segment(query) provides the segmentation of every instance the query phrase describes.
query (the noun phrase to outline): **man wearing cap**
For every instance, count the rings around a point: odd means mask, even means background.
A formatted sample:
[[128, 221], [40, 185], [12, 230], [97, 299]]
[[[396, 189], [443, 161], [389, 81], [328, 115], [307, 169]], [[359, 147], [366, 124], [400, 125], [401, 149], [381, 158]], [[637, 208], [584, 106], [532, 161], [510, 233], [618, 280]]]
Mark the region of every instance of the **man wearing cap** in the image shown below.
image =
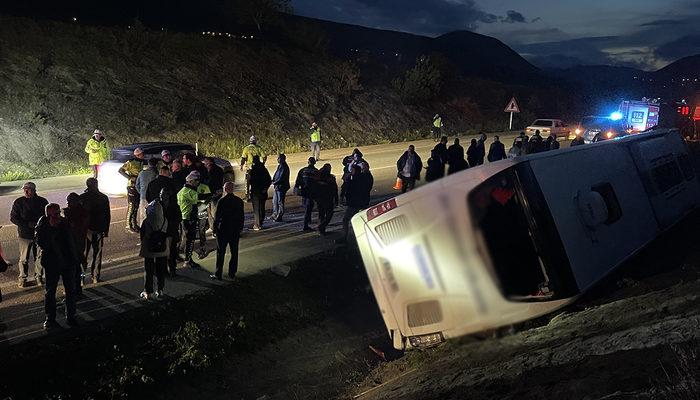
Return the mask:
[[249, 202], [252, 199], [250, 198], [249, 169], [253, 163], [253, 157], [258, 156], [262, 163], [265, 164], [267, 156], [266, 155], [261, 147], [257, 145], [257, 139], [254, 135], [249, 138], [249, 145], [243, 148], [240, 164], [240, 170], [243, 171], [245, 166], [247, 167], [245, 176], [246, 184], [246, 197]]
[[33, 182], [26, 182], [22, 188], [25, 195], [15, 200], [11, 209], [10, 218], [11, 222], [17, 226], [18, 234], [20, 258], [19, 259], [19, 266], [18, 286], [21, 288], [26, 287], [29, 268], [29, 258], [31, 253], [33, 259], [35, 270], [35, 279], [38, 285], [43, 285], [43, 269], [40, 262], [37, 262], [37, 250], [34, 238], [35, 230], [37, 222], [44, 214], [45, 208], [48, 202], [45, 198], [37, 195], [36, 186]]
[[127, 215], [127, 231], [134, 233], [139, 233], [139, 227], [137, 223], [137, 214], [140, 200], [140, 196], [137, 188], [136, 187], [136, 180], [139, 174], [142, 170], [145, 162], [143, 150], [140, 148], [136, 148], [133, 153], [134, 157], [124, 163], [118, 172], [128, 180], [127, 193], [128, 200]]
[[311, 155], [315, 158], [316, 162], [320, 160], [321, 138], [321, 131], [316, 122], [313, 122], [309, 130], [310, 131], [311, 151]]
[[210, 191], [205, 186], [200, 184], [200, 174], [196, 171], [192, 171], [186, 178], [185, 186], [177, 193], [177, 201], [182, 217], [182, 225], [185, 238], [185, 265], [194, 268], [201, 268], [200, 265], [193, 261], [192, 257], [194, 250], [194, 242], [197, 238], [199, 229], [198, 208], [200, 201], [206, 201], [211, 195], [211, 193], [204, 193]]
[[170, 151], [166, 149], [161, 151], [161, 159], [159, 164], [159, 168], [163, 166], [167, 166], [169, 169], [173, 161], [173, 158]]
[[87, 142], [84, 151], [88, 154], [89, 164], [93, 171], [93, 177], [98, 178], [99, 169], [100, 165], [108, 159], [109, 153], [106, 140], [101, 130], [95, 129], [92, 137]]

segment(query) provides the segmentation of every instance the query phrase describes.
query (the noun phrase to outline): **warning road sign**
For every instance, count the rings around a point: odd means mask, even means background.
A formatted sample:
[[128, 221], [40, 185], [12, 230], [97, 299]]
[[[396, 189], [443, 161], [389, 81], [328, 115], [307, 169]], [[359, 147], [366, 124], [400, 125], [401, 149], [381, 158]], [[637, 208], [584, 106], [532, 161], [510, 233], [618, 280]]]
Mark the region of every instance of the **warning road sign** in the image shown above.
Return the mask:
[[508, 103], [504, 111], [505, 112], [515, 113], [519, 113], [520, 109], [516, 100], [514, 96]]

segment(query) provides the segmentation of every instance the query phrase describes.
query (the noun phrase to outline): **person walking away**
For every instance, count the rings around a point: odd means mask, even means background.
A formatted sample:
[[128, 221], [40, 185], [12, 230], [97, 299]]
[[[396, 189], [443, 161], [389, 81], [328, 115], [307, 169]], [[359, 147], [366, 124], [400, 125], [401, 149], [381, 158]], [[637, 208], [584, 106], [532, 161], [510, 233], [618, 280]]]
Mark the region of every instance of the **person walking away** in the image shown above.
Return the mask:
[[73, 192], [67, 196], [67, 206], [63, 211], [65, 220], [71, 231], [75, 246], [76, 251], [79, 261], [76, 265], [75, 278], [75, 293], [78, 298], [82, 296], [83, 275], [87, 268], [87, 262], [83, 251], [86, 247], [86, 241], [89, 224], [89, 215], [86, 208], [81, 203], [79, 195]]
[[269, 173], [260, 160], [258, 156], [254, 156], [252, 166], [250, 170], [250, 191], [252, 202], [254, 218], [254, 224], [252, 228], [255, 231], [262, 230], [265, 216], [265, 204], [268, 197], [268, 190], [271, 184], [272, 180]]
[[[157, 199], [148, 204], [146, 210], [146, 217], [141, 225], [140, 237], [141, 241], [139, 257], [144, 258], [144, 265], [145, 269], [144, 278], [144, 290], [140, 295], [141, 298], [148, 300], [155, 297], [162, 297], [164, 293], [165, 281], [165, 277], [167, 266], [167, 257], [169, 253], [170, 240], [167, 234], [168, 222], [164, 215], [164, 211], [162, 203]], [[153, 282], [154, 274], [157, 282], [157, 290], [154, 294]]]
[[218, 201], [223, 195], [224, 173], [223, 168], [217, 165], [212, 157], [204, 157], [203, 163], [208, 175], [208, 180], [207, 184], [212, 192], [212, 196], [208, 207], [209, 227], [213, 227], [213, 221]]
[[167, 265], [170, 276], [174, 278], [177, 276], [178, 246], [180, 239], [180, 228], [182, 220], [182, 216], [176, 200], [176, 192], [170, 187], [166, 186], [162, 188], [158, 198], [161, 204], [165, 218], [169, 224], [166, 231], [169, 242], [169, 252], [167, 258]]
[[59, 279], [61, 279], [65, 290], [66, 316], [66, 321], [69, 326], [77, 326], [76, 311], [75, 274], [79, 260], [78, 254], [70, 228], [61, 214], [61, 210], [58, 204], [52, 203], [45, 206], [45, 216], [41, 217], [36, 225], [36, 243], [42, 254], [40, 261], [46, 274], [46, 282], [44, 296], [44, 303], [46, 318], [44, 324], [44, 329], [51, 329], [57, 327], [56, 316], [56, 292]]
[[226, 182], [224, 185], [224, 195], [220, 200], [216, 212], [213, 229], [217, 239], [217, 244], [216, 269], [214, 274], [210, 275], [211, 279], [221, 280], [223, 275], [223, 266], [227, 247], [230, 253], [230, 258], [228, 266], [228, 277], [233, 280], [238, 268], [238, 252], [240, 236], [242, 230], [244, 226], [244, 204], [241, 198], [237, 197], [234, 193], [234, 186], [233, 182]]
[[318, 177], [318, 170], [315, 166], [316, 161], [314, 157], [310, 157], [308, 160], [308, 165], [299, 171], [296, 178], [294, 190], [296, 194], [302, 197], [302, 203], [305, 211], [303, 231], [313, 231], [313, 229], [309, 226], [314, 206], [315, 189], [316, 189]]
[[316, 122], [312, 122], [310, 129], [311, 155], [315, 158], [316, 162], [320, 160], [321, 138], [321, 131]]
[[539, 130], [536, 130], [534, 134], [530, 139], [528, 143], [528, 148], [527, 153], [529, 154], [538, 153], [542, 151], [543, 151], [544, 142]]
[[455, 138], [453, 143], [447, 150], [448, 174], [452, 174], [465, 169], [469, 167], [465, 159], [465, 153], [464, 149], [460, 144], [459, 138]]
[[252, 165], [253, 161], [253, 157], [257, 155], [264, 165], [267, 157], [264, 151], [257, 143], [257, 139], [254, 135], [249, 138], [249, 145], [243, 148], [240, 164], [240, 170], [242, 171], [246, 169], [245, 175], [246, 187], [246, 200], [250, 202], [250, 180], [249, 169]]
[[571, 141], [570, 145], [571, 147], [585, 144], [584, 140], [580, 133], [575, 135], [577, 136]]
[[442, 118], [439, 114], [435, 114], [433, 118], [432, 134], [435, 141], [436, 141], [442, 136], [441, 134], [443, 126]]
[[470, 167], [475, 167], [479, 165], [478, 162], [478, 147], [477, 140], [472, 138], [469, 146], [467, 150], [467, 160]]
[[420, 180], [420, 175], [422, 171], [423, 167], [422, 161], [419, 155], [415, 151], [414, 145], [409, 145], [408, 150], [397, 160], [397, 171], [398, 169], [397, 177], [401, 179], [402, 183], [402, 194], [415, 188], [416, 181]]
[[137, 216], [140, 200], [140, 196], [137, 188], [136, 187], [136, 180], [143, 168], [145, 162], [143, 150], [137, 147], [133, 152], [134, 157], [124, 163], [117, 172], [128, 180], [127, 191], [127, 222], [126, 231], [134, 233], [138, 233], [139, 229], [137, 221]]
[[435, 150], [431, 150], [431, 157], [427, 160], [426, 175], [426, 182], [431, 182], [439, 179], [444, 177], [444, 164], [442, 164], [440, 157]]
[[145, 218], [145, 208], [149, 203], [147, 200], [147, 191], [148, 185], [159, 175], [157, 168], [158, 160], [154, 158], [150, 158], [147, 162], [143, 169], [137, 177], [136, 183], [136, 187], [140, 197], [140, 204], [138, 214], [138, 225], [140, 225]]
[[185, 180], [187, 175], [186, 171], [182, 167], [182, 162], [179, 160], [174, 160], [171, 164], [170, 168], [171, 174], [171, 178], [173, 179], [173, 183], [176, 189], [176, 192], [183, 188], [185, 184]]
[[554, 150], [558, 150], [560, 147], [560, 145], [555, 134], [553, 132], [547, 137], [546, 142], [546, 151]]
[[[84, 193], [80, 195], [80, 200], [87, 212], [89, 221], [88, 230], [86, 236], [87, 239], [86, 246], [79, 250], [84, 251], [85, 259], [89, 264], [92, 283], [95, 284], [100, 281], [104, 240], [108, 236], [111, 222], [111, 212], [109, 200], [107, 196], [99, 191], [98, 179], [88, 178], [86, 182], [86, 189]], [[90, 252], [92, 252], [92, 257], [90, 260]]]
[[177, 202], [180, 210], [182, 221], [182, 226], [185, 242], [185, 266], [195, 269], [202, 268], [199, 264], [193, 261], [192, 257], [194, 250], [194, 242], [197, 238], [198, 228], [197, 207], [200, 195], [198, 189], [200, 176], [197, 171], [192, 171], [186, 178], [186, 184], [177, 194]]
[[507, 157], [504, 144], [500, 140], [499, 136], [495, 134], [494, 140], [490, 146], [487, 158], [489, 162], [492, 162], [504, 159], [508, 158]]
[[282, 221], [285, 210], [285, 202], [286, 194], [290, 187], [290, 170], [286, 160], [286, 155], [280, 153], [277, 158], [278, 166], [272, 178], [272, 184], [274, 189], [273, 200], [273, 207], [271, 219], [278, 222]]
[[318, 205], [319, 221], [318, 230], [321, 235], [326, 235], [326, 228], [331, 221], [334, 214], [334, 209], [338, 204], [338, 188], [335, 176], [330, 173], [332, 169], [331, 164], [324, 164], [322, 168], [319, 171], [318, 189], [316, 195], [316, 201]]
[[352, 218], [359, 211], [368, 207], [370, 202], [370, 196], [374, 180], [372, 174], [368, 171], [364, 173], [359, 165], [354, 165], [350, 177], [348, 180], [346, 207], [345, 213], [343, 217], [343, 237], [339, 242], [346, 242], [349, 234], [349, 225]]
[[100, 129], [95, 129], [92, 137], [87, 142], [84, 150], [88, 155], [88, 159], [89, 165], [93, 171], [93, 177], [98, 179], [99, 170], [100, 166], [109, 158], [109, 152], [106, 139]]
[[17, 226], [19, 247], [18, 284], [20, 288], [26, 287], [29, 269], [29, 260], [31, 255], [35, 271], [34, 275], [37, 285], [43, 285], [44, 281], [44, 276], [42, 267], [40, 262], [37, 262], [37, 251], [34, 234], [36, 225], [39, 219], [44, 215], [46, 206], [49, 202], [44, 198], [37, 195], [36, 186], [33, 182], [27, 182], [22, 185], [24, 196], [17, 199], [13, 202], [10, 215], [10, 221]]
[[477, 148], [477, 157], [476, 159], [477, 165], [483, 165], [486, 153], [485, 152], [485, 142], [487, 138], [487, 137], [483, 132], [477, 142], [476, 150]]

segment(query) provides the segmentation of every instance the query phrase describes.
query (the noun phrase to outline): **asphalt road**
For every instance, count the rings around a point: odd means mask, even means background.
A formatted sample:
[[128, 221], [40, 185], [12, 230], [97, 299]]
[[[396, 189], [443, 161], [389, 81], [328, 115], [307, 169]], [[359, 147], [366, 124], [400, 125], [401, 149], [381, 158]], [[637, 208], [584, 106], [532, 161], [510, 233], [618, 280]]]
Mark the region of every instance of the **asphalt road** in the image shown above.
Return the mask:
[[[84, 287], [86, 298], [78, 302], [78, 317], [84, 321], [101, 320], [122, 312], [127, 312], [145, 303], [138, 297], [143, 285], [143, 264], [138, 255], [138, 236], [125, 231], [126, 197], [111, 197], [112, 223], [109, 237], [104, 242], [102, 282], [95, 285], [89, 284]], [[283, 223], [267, 223], [261, 232], [245, 231], [241, 240], [238, 277], [242, 277], [328, 250], [333, 247], [341, 229], [342, 208], [338, 209], [329, 230], [331, 235], [323, 237], [314, 232], [308, 233], [301, 232], [303, 221], [300, 197], [292, 195], [290, 190], [287, 200], [288, 215]], [[43, 290], [35, 286], [23, 289], [17, 288], [17, 254], [16, 227], [9, 222], [9, 214], [13, 200], [21, 195], [21, 182], [0, 183], [0, 226], [0, 239], [6, 260], [14, 264], [0, 278], [3, 301], [0, 305], [0, 346], [45, 334], [40, 326], [43, 321]], [[396, 177], [396, 161], [409, 144], [413, 144], [425, 163], [435, 143], [430, 140], [359, 147], [371, 167], [375, 182], [372, 196], [374, 202], [396, 194], [392, 187]], [[181, 270], [180, 278], [166, 282], [166, 293], [170, 296], [180, 296], [223, 283], [210, 281], [207, 276], [214, 269], [215, 251], [201, 261], [204, 271]], [[40, 195], [63, 206], [67, 195], [71, 192], [82, 193], [86, 176], [71, 176], [34, 180]], [[351, 153], [352, 149], [334, 149], [320, 152], [322, 161], [316, 166], [329, 162], [339, 181], [342, 169], [342, 158]], [[287, 154], [293, 182], [298, 170], [306, 165], [309, 153]], [[246, 223], [249, 228], [252, 224], [251, 205], [246, 203]], [[509, 147], [515, 134], [503, 134], [500, 139]], [[271, 173], [276, 169], [276, 160], [271, 156], [267, 163]], [[460, 142], [467, 145], [472, 136], [463, 136]], [[216, 244], [210, 240], [207, 247], [212, 251]], [[241, 174], [237, 173], [236, 179], [241, 189]], [[63, 290], [59, 286], [59, 301]], [[64, 311], [59, 305], [59, 316]], [[268, 201], [268, 214], [272, 204]]]

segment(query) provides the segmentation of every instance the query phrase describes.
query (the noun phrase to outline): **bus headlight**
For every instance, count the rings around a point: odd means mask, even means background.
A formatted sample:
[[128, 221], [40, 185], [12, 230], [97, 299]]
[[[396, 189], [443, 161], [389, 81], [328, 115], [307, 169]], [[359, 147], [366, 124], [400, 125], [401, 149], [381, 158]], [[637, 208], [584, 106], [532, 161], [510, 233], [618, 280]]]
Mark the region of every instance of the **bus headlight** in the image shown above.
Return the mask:
[[427, 334], [428, 335], [413, 336], [409, 337], [409, 341], [412, 346], [418, 348], [425, 348], [435, 346], [445, 341], [441, 333], [437, 333]]

